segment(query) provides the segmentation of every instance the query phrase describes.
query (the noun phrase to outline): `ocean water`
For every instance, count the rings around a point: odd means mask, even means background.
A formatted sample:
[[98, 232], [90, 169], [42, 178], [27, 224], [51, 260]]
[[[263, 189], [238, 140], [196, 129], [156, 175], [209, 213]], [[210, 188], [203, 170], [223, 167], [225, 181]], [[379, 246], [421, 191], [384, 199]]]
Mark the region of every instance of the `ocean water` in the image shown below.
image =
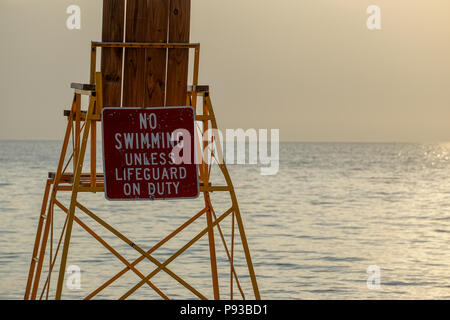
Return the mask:
[[[283, 143], [280, 147], [280, 172], [274, 176], [261, 176], [259, 166], [235, 165], [229, 167], [236, 189], [262, 296], [266, 299], [450, 299], [450, 144]], [[24, 292], [47, 172], [55, 170], [61, 143], [52, 141], [15, 142], [0, 140], [0, 299], [22, 299]], [[151, 203], [107, 202], [101, 194], [82, 195], [81, 202], [145, 249], [149, 248], [198, 211], [202, 204], [202, 199]], [[124, 265], [75, 224], [68, 263], [81, 268], [81, 288], [77, 290], [64, 290], [64, 298], [82, 298], [122, 269]], [[169, 265], [171, 269], [206, 295], [211, 296], [211, 289], [207, 239], [201, 241]], [[130, 262], [140, 255], [78, 211], [78, 217], [106, 240]], [[162, 262], [205, 227], [201, 221], [154, 253], [154, 257]], [[172, 299], [196, 298], [161, 271], [152, 281]], [[100, 293], [96, 298], [111, 299], [120, 297], [140, 279], [129, 271], [125, 276]], [[229, 271], [218, 233], [216, 234], [222, 297], [229, 298]], [[241, 248], [236, 242], [236, 266], [244, 289], [248, 293], [251, 288]], [[366, 272], [371, 265], [380, 269], [380, 286], [377, 290], [367, 285], [370, 275]], [[55, 210], [53, 245], [54, 252], [65, 215]], [[148, 286], [144, 286], [130, 297], [136, 299], [160, 299]], [[228, 199], [221, 194], [213, 194], [218, 214], [228, 209]], [[145, 275], [155, 269], [151, 263], [143, 262], [136, 267]], [[226, 220], [223, 230], [229, 233], [232, 220]], [[49, 282], [54, 293], [56, 272]], [[68, 195], [64, 194], [59, 198], [67, 203]]]

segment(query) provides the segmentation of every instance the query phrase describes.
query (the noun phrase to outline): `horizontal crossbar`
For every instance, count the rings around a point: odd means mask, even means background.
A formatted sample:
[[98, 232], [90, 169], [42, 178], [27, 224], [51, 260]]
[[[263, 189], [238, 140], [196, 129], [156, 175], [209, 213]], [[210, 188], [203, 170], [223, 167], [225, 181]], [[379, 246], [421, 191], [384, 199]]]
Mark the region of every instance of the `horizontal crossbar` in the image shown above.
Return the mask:
[[71, 83], [71, 88], [73, 89], [85, 91], [94, 91], [96, 90], [96, 86], [93, 84], [89, 84], [75, 83]]
[[92, 42], [92, 47], [95, 48], [99, 47], [114, 48], [152, 48], [159, 49], [157, 48], [164, 49], [191, 49], [200, 48], [200, 43], [149, 43], [127, 42]]

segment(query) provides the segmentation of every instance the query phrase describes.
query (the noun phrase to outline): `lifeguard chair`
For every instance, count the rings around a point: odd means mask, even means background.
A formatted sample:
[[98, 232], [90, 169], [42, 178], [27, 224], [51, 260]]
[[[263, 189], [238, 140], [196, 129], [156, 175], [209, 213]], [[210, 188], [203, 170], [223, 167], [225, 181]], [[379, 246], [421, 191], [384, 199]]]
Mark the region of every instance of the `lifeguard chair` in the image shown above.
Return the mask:
[[[208, 86], [198, 86], [200, 44], [189, 43], [191, 0], [103, 0], [103, 25], [102, 42], [91, 42], [90, 83], [86, 84], [73, 83], [74, 97], [71, 109], [63, 112], [68, 122], [57, 170], [48, 174], [25, 293], [25, 299], [62, 298], [68, 256], [74, 222], [114, 255], [124, 264], [124, 269], [95, 289], [84, 299], [91, 299], [129, 271], [133, 271], [141, 281], [118, 298], [126, 299], [143, 285], [149, 285], [162, 299], [170, 299], [170, 293], [164, 292], [150, 280], [162, 270], [200, 299], [208, 298], [177, 274], [170, 270], [170, 264], [200, 239], [207, 235], [209, 244], [209, 256], [214, 300], [226, 296], [221, 293], [217, 265], [215, 236], [219, 233], [230, 267], [230, 299], [234, 299], [234, 283], [238, 289], [241, 298], [247, 299], [235, 268], [235, 226], [238, 230], [253, 291], [252, 298], [261, 299], [235, 191], [226, 166], [221, 160], [220, 141], [215, 135], [211, 135], [208, 141], [203, 141], [203, 133], [210, 129], [218, 129]], [[151, 248], [144, 249], [107, 222], [78, 201], [79, 193], [105, 193], [104, 174], [97, 172], [97, 123], [102, 121], [102, 111], [104, 107], [139, 108], [166, 107], [170, 106], [192, 106], [195, 111], [195, 119], [199, 127], [197, 149], [200, 159], [215, 159], [225, 184], [216, 186], [211, 180], [212, 161], [202, 161], [198, 164], [200, 191], [204, 198], [204, 207], [194, 214], [187, 214], [188, 220]], [[158, 261], [152, 254], [191, 225], [201, 223], [200, 217], [206, 217], [205, 228], [164, 262]], [[141, 257], [132, 262], [128, 261], [83, 221], [76, 211], [86, 215], [137, 251]], [[223, 214], [217, 215], [209, 195], [214, 192], [228, 193], [231, 205]], [[221, 224], [227, 218], [231, 218], [231, 246], [227, 245]], [[61, 211], [65, 216], [65, 222], [60, 231], [54, 229], [53, 217], [55, 211]], [[144, 259], [156, 265], [154, 271], [148, 275], [140, 272], [137, 267]], [[58, 260], [59, 270], [56, 292], [50, 294], [50, 279]], [[192, 84], [188, 86], [190, 50], [194, 52], [192, 79]], [[63, 192], [70, 193], [69, 205], [64, 205], [57, 195]], [[60, 234], [58, 246], [54, 249], [48, 235]], [[89, 103], [85, 111], [82, 107], [82, 96], [87, 96]], [[97, 67], [97, 51], [101, 49], [101, 65]], [[86, 149], [90, 149], [90, 159], [86, 159]]]

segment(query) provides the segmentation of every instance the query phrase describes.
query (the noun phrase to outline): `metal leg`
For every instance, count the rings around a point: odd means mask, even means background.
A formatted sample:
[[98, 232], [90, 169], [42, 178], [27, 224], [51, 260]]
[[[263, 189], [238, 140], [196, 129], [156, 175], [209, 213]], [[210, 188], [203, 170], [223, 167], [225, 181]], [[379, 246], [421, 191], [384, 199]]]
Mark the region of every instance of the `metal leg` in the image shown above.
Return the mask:
[[60, 268], [57, 288], [56, 295], [56, 300], [60, 300], [61, 298], [63, 283], [64, 279], [67, 260], [68, 252], [73, 224], [73, 220], [75, 212], [77, 198], [81, 179], [81, 175], [83, 167], [84, 159], [89, 136], [90, 128], [92, 121], [91, 119], [93, 112], [95, 104], [95, 98], [91, 97], [84, 131], [83, 136], [80, 152], [78, 156], [79, 157], [76, 166], [75, 176], [73, 185], [71, 201], [68, 220], [63, 249]]
[[[232, 181], [227, 168], [225, 164], [218, 164], [224, 176], [228, 186], [230, 187], [230, 193], [237, 222], [247, 263], [250, 276], [254, 292], [255, 297], [256, 301], [261, 299], [258, 285], [248, 244], [243, 223], [241, 217], [237, 199], [234, 189]], [[218, 129], [217, 123], [215, 119], [214, 113], [209, 95], [205, 99], [205, 101], [209, 111], [209, 113], [212, 117], [212, 129]], [[220, 144], [217, 149], [221, 150]], [[216, 141], [217, 145], [221, 142]]]
[[208, 192], [204, 192], [205, 203], [208, 210], [206, 213], [207, 223], [208, 229], [209, 227], [208, 234], [209, 242], [210, 258], [212, 278], [213, 289], [214, 293], [214, 300], [220, 300], [219, 280], [218, 277], [217, 264], [215, 244], [214, 234], [214, 230], [212, 226], [213, 222], [211, 208], [211, 202], [210, 197]]
[[34, 248], [32, 255], [29, 273], [26, 289], [24, 300], [28, 300], [29, 299], [31, 288], [33, 281], [34, 272], [35, 272], [36, 263], [38, 260], [37, 256], [39, 249], [40, 242], [42, 233], [42, 229], [44, 224], [46, 211], [48, 200], [50, 189], [52, 182], [49, 178], [46, 183], [42, 206], [40, 214], [39, 221], [37, 229], [35, 241]]

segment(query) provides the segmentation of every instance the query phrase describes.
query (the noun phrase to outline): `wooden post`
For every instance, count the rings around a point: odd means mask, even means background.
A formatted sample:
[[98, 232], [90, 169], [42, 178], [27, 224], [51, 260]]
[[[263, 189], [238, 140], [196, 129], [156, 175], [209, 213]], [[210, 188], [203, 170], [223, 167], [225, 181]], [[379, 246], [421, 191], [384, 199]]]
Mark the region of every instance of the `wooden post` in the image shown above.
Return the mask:
[[[164, 106], [165, 96], [166, 70], [166, 49], [155, 49], [147, 48], [143, 49], [131, 48], [126, 48], [125, 53], [123, 104], [124, 107], [143, 107]], [[169, 1], [163, 0], [150, 0], [146, 1], [134, 0], [128, 0], [126, 11], [126, 32], [125, 41], [139, 43], [167, 43], [168, 19]]]

